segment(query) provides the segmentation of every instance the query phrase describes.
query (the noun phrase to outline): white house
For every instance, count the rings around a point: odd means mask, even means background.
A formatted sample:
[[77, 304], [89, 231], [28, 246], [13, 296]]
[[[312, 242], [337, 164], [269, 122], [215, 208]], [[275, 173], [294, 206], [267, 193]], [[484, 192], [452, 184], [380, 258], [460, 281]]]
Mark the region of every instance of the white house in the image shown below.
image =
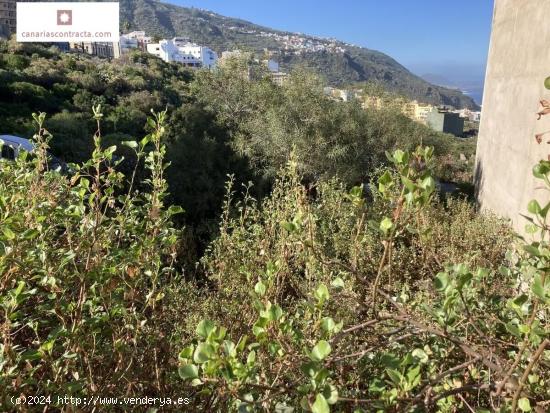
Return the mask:
[[158, 43], [153, 43], [147, 44], [147, 52], [157, 56], [167, 62], [177, 62], [189, 67], [200, 67], [211, 68], [215, 67], [218, 59], [217, 54], [209, 48], [192, 43], [188, 39], [176, 37], [170, 40], [162, 40]]

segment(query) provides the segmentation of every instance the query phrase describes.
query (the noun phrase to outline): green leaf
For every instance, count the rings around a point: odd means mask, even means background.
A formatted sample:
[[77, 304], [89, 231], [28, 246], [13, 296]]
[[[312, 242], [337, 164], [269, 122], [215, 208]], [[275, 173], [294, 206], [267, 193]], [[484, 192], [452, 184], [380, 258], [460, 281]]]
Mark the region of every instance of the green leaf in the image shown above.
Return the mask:
[[401, 179], [407, 190], [411, 191], [411, 192], [415, 190], [416, 188], [416, 186], [411, 180], [404, 176], [402, 176]]
[[389, 172], [390, 171], [385, 171], [378, 179], [378, 183], [381, 184], [385, 185], [385, 186], [391, 183], [392, 182], [392, 178]]
[[330, 344], [326, 341], [324, 340], [320, 340], [315, 346], [312, 350], [310, 356], [310, 358], [314, 361], [321, 361], [327, 357], [330, 354], [331, 350]]
[[311, 409], [312, 413], [330, 413], [330, 408], [328, 403], [324, 396], [321, 394], [317, 394], [315, 401], [311, 407]]
[[378, 189], [381, 194], [385, 194], [387, 189], [391, 187], [393, 183], [392, 177], [388, 171], [386, 171], [381, 175], [378, 180]]
[[519, 329], [516, 324], [512, 323], [513, 322], [509, 322], [505, 324], [505, 326], [506, 330], [513, 335], [518, 338], [521, 338], [521, 334]]
[[339, 290], [343, 289], [345, 284], [344, 283], [343, 279], [339, 277], [337, 277], [331, 282], [331, 286], [336, 289]]
[[175, 205], [170, 205], [172, 206], [168, 207], [167, 211], [170, 217], [177, 214], [180, 214], [184, 212], [184, 210], [181, 206]]
[[323, 330], [329, 333], [333, 331], [336, 325], [336, 324], [332, 318], [330, 317], [324, 317], [321, 322], [321, 326]]
[[523, 412], [527, 412], [531, 411], [531, 407], [529, 399], [528, 399], [524, 397], [518, 400], [518, 406]]
[[283, 228], [290, 233], [292, 233], [297, 232], [298, 228], [296, 224], [292, 222], [284, 221], [283, 221], [280, 223]]
[[202, 320], [198, 325], [196, 331], [196, 332], [201, 338], [206, 339], [215, 328], [215, 325], [209, 320]]
[[105, 149], [104, 152], [106, 156], [110, 156], [116, 151], [117, 147], [114, 145]]
[[408, 370], [406, 374], [408, 387], [411, 389], [417, 386], [420, 381], [420, 365], [418, 365]]
[[316, 290], [314, 294], [317, 299], [319, 300], [320, 304], [324, 303], [325, 301], [329, 299], [330, 295], [327, 286], [324, 284], [320, 284]]
[[547, 77], [544, 82], [544, 85], [546, 89], [550, 89], [550, 77]]
[[533, 245], [525, 245], [524, 244], [523, 249], [531, 255], [536, 256], [541, 256], [540, 250], [536, 247]]
[[227, 356], [232, 357], [236, 356], [236, 348], [235, 344], [231, 341], [227, 340], [224, 340], [223, 345], [224, 352], [225, 352]]
[[282, 316], [283, 315], [283, 311], [280, 306], [276, 305], [272, 305], [267, 312], [268, 313], [268, 317], [270, 321], [275, 321], [279, 320]]
[[427, 354], [423, 349], [418, 348], [414, 350], [413, 349], [412, 356], [416, 358], [422, 363], [427, 363], [429, 358]]
[[135, 141], [123, 141], [120, 143], [124, 146], [131, 148], [137, 148], [138, 146], [137, 142]]
[[380, 230], [385, 234], [387, 234], [389, 230], [393, 227], [393, 224], [390, 218], [386, 217], [381, 221], [380, 226]]
[[436, 290], [443, 291], [448, 287], [449, 283], [449, 275], [444, 272], [441, 272], [436, 276], [435, 283]]
[[247, 357], [247, 365], [253, 365], [256, 359], [256, 354], [254, 350], [251, 350]]
[[26, 285], [27, 284], [23, 281], [19, 281], [17, 286], [15, 290], [14, 291], [14, 296], [16, 297], [20, 295], [23, 291]]
[[467, 274], [461, 274], [458, 279], [458, 283], [457, 286], [459, 290], [460, 290], [473, 279], [473, 274], [469, 273], [465, 273]]
[[266, 330], [265, 331], [264, 325], [265, 327], [265, 321], [263, 321], [268, 319], [261, 318], [256, 321], [256, 322], [253, 326], [252, 331], [254, 335], [258, 338], [259, 336], [264, 335]]
[[3, 233], [7, 240], [12, 240], [15, 238], [15, 234], [14, 233], [10, 228], [6, 227], [5, 226], [2, 230]]
[[263, 297], [264, 296], [266, 291], [266, 287], [264, 283], [260, 280], [256, 283], [256, 284], [254, 288], [255, 292], [261, 297]]
[[430, 176], [429, 176], [423, 180], [421, 184], [421, 187], [426, 190], [430, 192], [432, 192], [435, 188], [435, 180]]
[[156, 129], [156, 125], [157, 127], [155, 120], [150, 117], [147, 118], [147, 123], [150, 128], [152, 129]]
[[394, 369], [386, 369], [387, 374], [395, 385], [399, 385], [403, 382], [404, 378], [402, 374], [398, 371]]
[[546, 296], [545, 291], [545, 286], [543, 285], [542, 278], [540, 274], [536, 274], [534, 278], [534, 281], [532, 287], [532, 292], [538, 297], [542, 300], [545, 300]]
[[540, 213], [542, 209], [540, 205], [537, 200], [531, 200], [528, 204], [527, 208], [530, 213], [535, 214], [540, 214]]
[[517, 297], [513, 300], [513, 304], [519, 307], [520, 307], [528, 300], [528, 296], [525, 294], [523, 294]]
[[191, 358], [193, 356], [194, 346], [192, 345], [190, 345], [181, 350], [178, 356], [179, 360], [183, 360]]
[[193, 359], [195, 363], [199, 363], [201, 364], [206, 362], [213, 357], [215, 351], [212, 345], [205, 343], [200, 343], [195, 350]]
[[192, 364], [187, 364], [189, 365], [180, 366], [178, 369], [178, 373], [181, 378], [185, 380], [194, 379], [199, 377], [198, 374], [198, 368], [196, 365]]
[[21, 354], [20, 359], [23, 361], [30, 360], [28, 361], [39, 360], [42, 358], [42, 354], [38, 351], [33, 349], [28, 349], [30, 350], [27, 350]]
[[539, 164], [535, 165], [533, 169], [533, 174], [536, 178], [543, 179], [550, 171], [550, 163], [545, 161], [540, 161]]
[[363, 190], [362, 186], [356, 186], [352, 188], [349, 193], [351, 197], [353, 197], [357, 198], [362, 196], [362, 192]]
[[407, 154], [403, 151], [399, 149], [395, 151], [394, 150], [393, 157], [394, 161], [399, 164], [406, 162], [408, 159], [408, 158]]
[[337, 389], [334, 385], [330, 384], [326, 384], [323, 393], [323, 395], [329, 404], [332, 405], [337, 403], [339, 394]]
[[53, 338], [46, 341], [40, 346], [39, 351], [43, 352], [44, 353], [50, 353], [53, 348], [55, 342], [55, 338]]
[[22, 235], [23, 239], [28, 240], [35, 238], [39, 235], [39, 231], [35, 229], [29, 229], [25, 231], [24, 231]]

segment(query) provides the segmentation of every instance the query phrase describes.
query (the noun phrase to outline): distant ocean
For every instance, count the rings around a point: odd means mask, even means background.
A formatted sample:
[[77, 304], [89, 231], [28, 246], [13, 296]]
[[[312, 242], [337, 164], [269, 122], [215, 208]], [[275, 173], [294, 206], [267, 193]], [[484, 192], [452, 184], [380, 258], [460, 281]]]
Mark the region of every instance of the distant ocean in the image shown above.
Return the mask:
[[467, 95], [471, 97], [477, 104], [481, 106], [482, 105], [483, 95], [483, 87], [478, 87], [474, 88], [471, 88], [467, 90], [463, 90], [462, 92]]

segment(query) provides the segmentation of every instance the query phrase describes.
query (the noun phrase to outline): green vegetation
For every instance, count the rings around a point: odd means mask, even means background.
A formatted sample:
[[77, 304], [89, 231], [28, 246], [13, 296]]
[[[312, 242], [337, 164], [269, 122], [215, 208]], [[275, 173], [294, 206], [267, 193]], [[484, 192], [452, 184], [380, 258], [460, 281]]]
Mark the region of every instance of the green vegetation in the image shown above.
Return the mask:
[[[251, 69], [253, 80], [246, 79], [244, 61], [236, 60], [220, 71], [189, 72], [139, 53], [115, 64], [28, 45], [0, 43], [0, 96], [3, 133], [34, 133], [35, 153], [22, 155], [14, 162], [0, 159], [0, 411], [12, 411], [11, 396], [51, 396], [53, 409], [76, 410], [60, 404], [56, 396], [189, 397], [189, 410], [220, 412], [382, 412], [535, 411], [547, 408], [550, 397], [549, 306], [550, 299], [548, 225], [550, 205], [528, 204], [529, 230], [539, 241], [531, 243], [515, 238], [505, 221], [478, 212], [465, 198], [439, 198], [435, 181], [446, 173], [457, 181], [472, 174], [458, 156], [468, 150], [463, 141], [435, 133], [392, 110], [364, 111], [357, 104], [332, 101], [324, 97], [317, 77], [305, 71], [296, 71], [287, 85], [277, 88], [258, 66]], [[47, 169], [48, 150], [75, 163], [67, 176]], [[550, 161], [542, 161], [534, 168], [534, 176], [550, 188]], [[101, 411], [120, 411], [120, 407], [100, 406]], [[181, 407], [165, 406], [162, 411], [181, 411]]]
[[[300, 172], [314, 179], [339, 175], [350, 185], [366, 182], [371, 171], [385, 161], [384, 150], [398, 148], [409, 149], [422, 142], [436, 146], [436, 155], [442, 160], [441, 176], [450, 181], [469, 177], [453, 173], [468, 166], [453, 147], [463, 142], [434, 132], [407, 119], [396, 111], [365, 111], [355, 104], [340, 104], [324, 99], [320, 81], [308, 72], [296, 71], [289, 84], [282, 88], [276, 87], [258, 67], [254, 83], [243, 77], [243, 62], [233, 62], [237, 66], [214, 72], [191, 72], [176, 64], [171, 65], [142, 53], [131, 54], [126, 60], [111, 63], [78, 55], [59, 53], [55, 48], [0, 42], [0, 111], [2, 133], [11, 133], [25, 137], [32, 136], [31, 113], [43, 111], [49, 114], [45, 125], [56, 138], [52, 143], [52, 153], [68, 162], [83, 162], [92, 154], [93, 144], [89, 137], [95, 129], [95, 123], [90, 113], [90, 106], [101, 104], [104, 116], [102, 129], [105, 143], [112, 145], [143, 135], [145, 122], [150, 110], [167, 109], [167, 158], [171, 165], [167, 172], [171, 202], [184, 207], [186, 223], [204, 239], [219, 217], [227, 174], [233, 174], [238, 183], [254, 182], [257, 197], [266, 192], [276, 171], [285, 164], [293, 147], [300, 163]], [[128, 158], [118, 168], [127, 174], [134, 168], [133, 160]], [[116, 155], [129, 155], [128, 149], [120, 148]], [[475, 146], [471, 145], [467, 152], [473, 152]]]

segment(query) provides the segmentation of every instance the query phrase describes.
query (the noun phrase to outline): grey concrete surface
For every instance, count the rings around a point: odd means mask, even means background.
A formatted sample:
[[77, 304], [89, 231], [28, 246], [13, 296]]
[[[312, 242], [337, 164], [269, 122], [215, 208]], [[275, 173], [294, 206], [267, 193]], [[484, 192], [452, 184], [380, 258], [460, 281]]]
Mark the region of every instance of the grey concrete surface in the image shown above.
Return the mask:
[[550, 0], [495, 0], [495, 5], [483, 104], [476, 160], [476, 182], [477, 198], [482, 210], [489, 210], [510, 219], [515, 229], [523, 234], [527, 221], [519, 214], [527, 214], [527, 204], [533, 197], [544, 203], [549, 201], [550, 193], [542, 189], [540, 182], [532, 176], [532, 167], [541, 159], [548, 159], [550, 152], [550, 133], [544, 136], [541, 145], [536, 142], [535, 135], [550, 130], [550, 114], [537, 121], [537, 113], [540, 109], [539, 100], [550, 99], [550, 90], [545, 90], [544, 81], [550, 74]]

